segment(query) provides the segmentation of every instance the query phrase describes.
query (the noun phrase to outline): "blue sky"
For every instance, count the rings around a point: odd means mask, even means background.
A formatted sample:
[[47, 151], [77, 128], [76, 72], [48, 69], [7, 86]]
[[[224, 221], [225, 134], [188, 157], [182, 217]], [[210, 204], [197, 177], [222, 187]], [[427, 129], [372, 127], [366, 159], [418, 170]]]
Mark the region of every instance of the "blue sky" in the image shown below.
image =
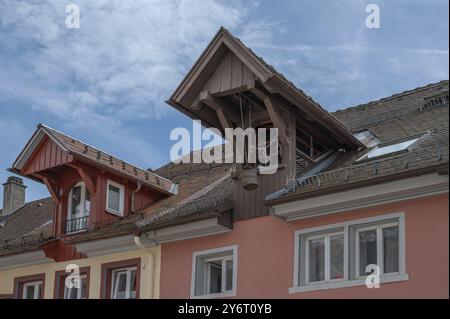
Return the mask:
[[[347, 107], [448, 78], [449, 70], [449, 0], [379, 0], [375, 1], [339, 0], [264, 1], [174, 0], [145, 0], [123, 1], [108, 0], [34, 1], [0, 0], [0, 182], [11, 174], [6, 171], [39, 123], [44, 123], [140, 166], [156, 168], [169, 160], [170, 132], [173, 127], [193, 127], [190, 120], [164, 103], [219, 27], [223, 25], [330, 111]], [[381, 11], [381, 29], [365, 28], [365, 6], [370, 3], [378, 4]], [[79, 29], [67, 29], [65, 8], [70, 2], [80, 5], [81, 20]], [[47, 196], [47, 191], [40, 185], [27, 179], [27, 201]]]

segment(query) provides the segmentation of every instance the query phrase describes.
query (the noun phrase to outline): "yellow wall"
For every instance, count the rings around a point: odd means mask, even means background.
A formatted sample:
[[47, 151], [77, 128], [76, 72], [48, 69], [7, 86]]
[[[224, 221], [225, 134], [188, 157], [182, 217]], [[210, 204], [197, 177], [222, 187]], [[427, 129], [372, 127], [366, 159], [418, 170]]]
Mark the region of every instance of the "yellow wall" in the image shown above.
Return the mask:
[[[98, 299], [100, 295], [101, 268], [102, 264], [141, 257], [140, 298], [144, 299], [153, 298], [159, 298], [160, 256], [160, 246], [149, 249], [150, 252], [138, 249], [127, 252], [74, 260], [65, 262], [51, 263], [21, 268], [11, 269], [0, 272], [0, 294], [12, 294], [14, 289], [14, 278], [36, 274], [45, 273], [45, 280], [44, 299], [52, 299], [54, 294], [55, 271], [65, 270], [66, 265], [71, 264], [77, 264], [80, 268], [90, 266], [89, 299]], [[155, 272], [152, 263], [152, 252], [155, 257]], [[152, 279], [154, 273], [155, 275], [155, 280]]]

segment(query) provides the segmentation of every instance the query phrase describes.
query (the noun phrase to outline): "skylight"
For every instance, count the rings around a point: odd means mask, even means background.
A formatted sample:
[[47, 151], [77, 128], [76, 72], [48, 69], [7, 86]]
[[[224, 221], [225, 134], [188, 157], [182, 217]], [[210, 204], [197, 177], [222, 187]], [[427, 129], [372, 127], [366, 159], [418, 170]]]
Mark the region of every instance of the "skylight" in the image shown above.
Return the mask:
[[421, 136], [417, 136], [408, 140], [404, 140], [400, 142], [395, 143], [391, 143], [384, 145], [374, 147], [373, 149], [369, 151], [366, 155], [359, 159], [360, 160], [369, 159], [378, 157], [391, 154], [402, 151], [406, 150], [415, 143], [421, 138]]

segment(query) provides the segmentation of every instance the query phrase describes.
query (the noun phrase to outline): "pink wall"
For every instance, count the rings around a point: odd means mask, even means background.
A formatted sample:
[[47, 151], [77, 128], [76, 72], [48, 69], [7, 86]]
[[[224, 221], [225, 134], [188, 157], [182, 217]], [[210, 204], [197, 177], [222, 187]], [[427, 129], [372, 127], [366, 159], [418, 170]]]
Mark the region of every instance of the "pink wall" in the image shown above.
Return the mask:
[[[354, 211], [288, 223], [276, 217], [268, 216], [235, 222], [233, 231], [229, 233], [170, 243], [162, 245], [162, 256], [160, 294], [161, 298], [190, 298], [192, 255], [194, 251], [216, 248], [236, 244], [238, 245], [238, 271], [237, 298], [449, 298], [449, 217], [448, 206], [449, 194], [413, 200]], [[405, 211], [406, 253], [406, 271], [409, 275], [409, 281], [383, 284], [379, 289], [368, 289], [364, 286], [288, 294], [288, 288], [292, 286], [293, 276], [294, 231], [301, 229], [401, 211]]]

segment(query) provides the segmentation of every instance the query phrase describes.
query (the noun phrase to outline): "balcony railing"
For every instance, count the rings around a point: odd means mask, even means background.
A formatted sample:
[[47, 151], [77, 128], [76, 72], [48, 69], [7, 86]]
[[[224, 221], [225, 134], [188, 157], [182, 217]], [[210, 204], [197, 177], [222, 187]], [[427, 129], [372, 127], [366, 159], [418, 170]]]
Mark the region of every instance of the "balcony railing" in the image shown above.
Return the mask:
[[79, 218], [71, 219], [65, 221], [64, 226], [64, 233], [68, 234], [88, 229], [88, 226], [89, 216], [90, 215]]

